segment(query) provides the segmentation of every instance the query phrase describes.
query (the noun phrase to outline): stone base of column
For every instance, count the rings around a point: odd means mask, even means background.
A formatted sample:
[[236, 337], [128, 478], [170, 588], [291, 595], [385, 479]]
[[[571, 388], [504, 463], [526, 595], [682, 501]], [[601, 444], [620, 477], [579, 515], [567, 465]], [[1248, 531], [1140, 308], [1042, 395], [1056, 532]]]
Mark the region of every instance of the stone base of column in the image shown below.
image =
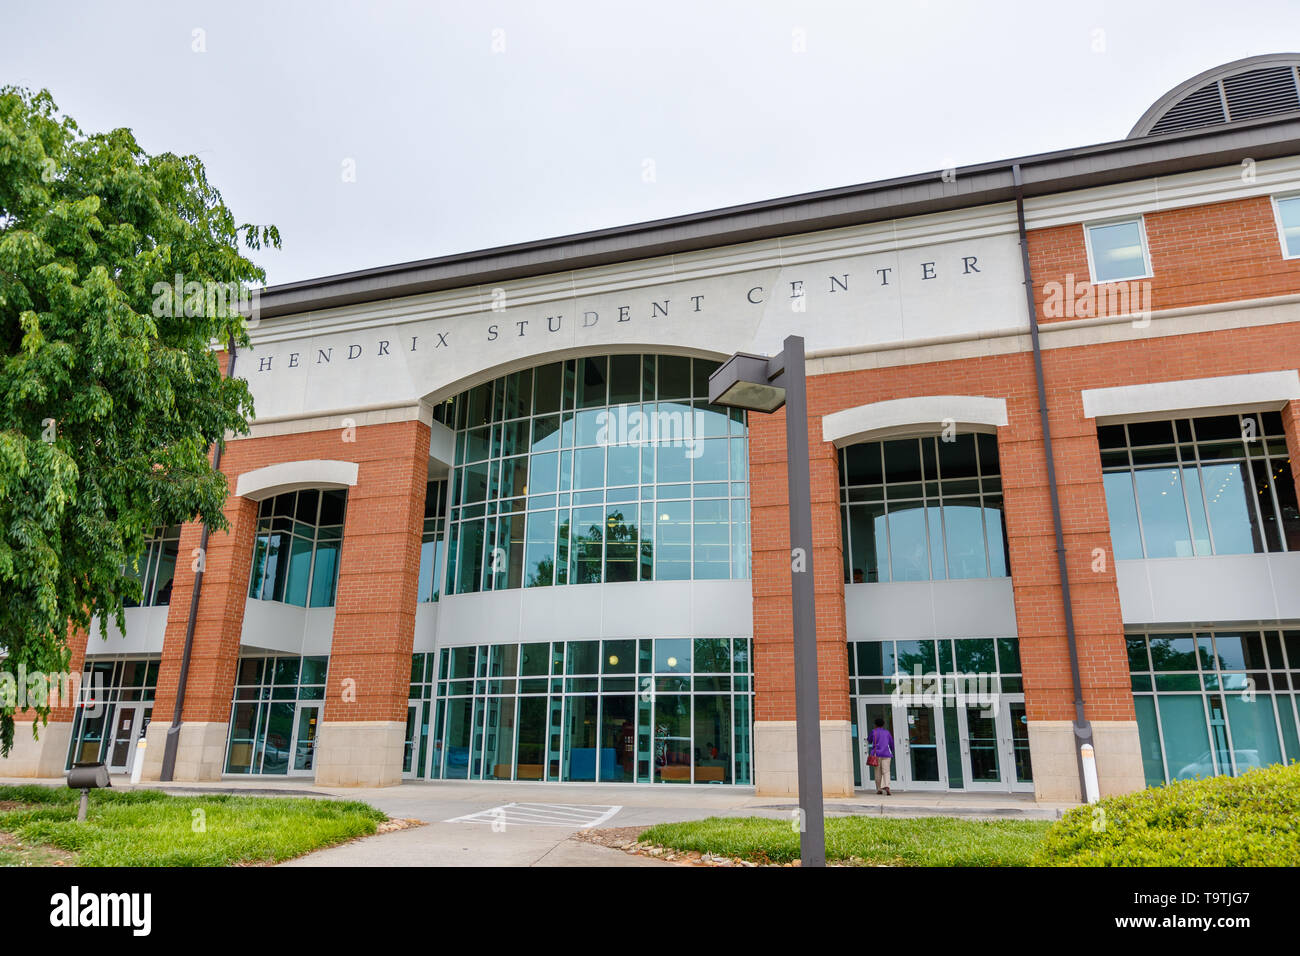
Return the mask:
[[[225, 763], [228, 726], [225, 722], [184, 722], [180, 728], [173, 781], [212, 781], [221, 779]], [[169, 721], [156, 719], [151, 721], [146, 731], [146, 747], [142, 781], [160, 781]]]
[[[763, 796], [798, 796], [798, 787], [796, 726], [794, 721], [757, 721], [754, 725], [754, 775], [756, 794]], [[822, 759], [823, 795], [829, 797], [852, 797], [854, 792], [851, 726], [849, 721], [822, 720], [820, 724]]]
[[72, 723], [63, 721], [52, 721], [44, 726], [37, 726], [38, 739], [32, 739], [32, 720], [15, 720], [13, 746], [8, 757], [0, 760], [0, 776], [44, 778], [60, 777], [64, 775], [71, 736]]
[[[1078, 769], [1077, 744], [1072, 721], [1030, 721], [1028, 725], [1031, 758], [1036, 800], [1054, 802], [1082, 802]], [[1146, 785], [1136, 721], [1092, 721], [1093, 739], [1100, 794], [1104, 797], [1144, 790]]]
[[402, 780], [402, 760], [405, 743], [405, 724], [400, 721], [372, 721], [336, 722], [324, 721], [321, 726], [315, 752], [315, 784], [322, 786], [384, 787], [398, 785]]

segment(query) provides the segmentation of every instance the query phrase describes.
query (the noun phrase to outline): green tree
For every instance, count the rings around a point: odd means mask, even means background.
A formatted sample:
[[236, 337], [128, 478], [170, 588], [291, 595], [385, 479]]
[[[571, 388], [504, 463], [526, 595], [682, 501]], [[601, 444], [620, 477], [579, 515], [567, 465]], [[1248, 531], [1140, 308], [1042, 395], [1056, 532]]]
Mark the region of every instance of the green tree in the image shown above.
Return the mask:
[[[212, 344], [248, 341], [240, 312], [250, 284], [264, 281], [264, 273], [239, 250], [280, 244], [277, 229], [237, 223], [196, 158], [165, 153], [150, 157], [126, 128], [89, 136], [59, 110], [48, 93], [0, 87], [0, 650], [4, 671], [61, 672], [69, 666], [68, 634], [98, 618], [101, 636], [110, 617], [122, 626], [122, 597], [139, 598], [140, 583], [124, 572], [154, 527], [199, 518], [221, 529], [227, 481], [210, 466], [209, 449], [229, 432], [245, 434], [253, 405], [245, 381], [223, 379], [221, 357]], [[9, 753], [14, 733], [14, 700], [0, 700], [0, 753]], [[42, 700], [33, 708], [44, 721], [49, 711]]]

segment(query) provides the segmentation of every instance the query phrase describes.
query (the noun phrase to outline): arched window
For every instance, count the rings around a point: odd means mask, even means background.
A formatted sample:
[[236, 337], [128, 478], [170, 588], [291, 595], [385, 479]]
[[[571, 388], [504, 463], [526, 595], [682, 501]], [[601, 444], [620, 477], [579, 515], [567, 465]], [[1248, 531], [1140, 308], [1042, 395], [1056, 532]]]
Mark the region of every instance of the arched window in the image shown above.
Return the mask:
[[677, 356], [618, 355], [568, 360], [514, 373], [475, 387], [455, 398], [445, 414], [456, 433], [456, 448], [448, 499], [448, 573], [445, 593], [587, 583], [749, 577], [748, 474], [744, 415], [707, 404], [708, 376], [719, 363]]

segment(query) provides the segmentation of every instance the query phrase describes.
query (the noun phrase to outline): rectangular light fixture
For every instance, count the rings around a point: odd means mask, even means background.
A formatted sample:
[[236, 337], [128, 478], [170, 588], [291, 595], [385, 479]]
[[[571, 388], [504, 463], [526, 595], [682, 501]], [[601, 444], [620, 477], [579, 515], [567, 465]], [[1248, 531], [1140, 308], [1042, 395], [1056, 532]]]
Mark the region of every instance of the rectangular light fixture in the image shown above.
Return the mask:
[[773, 413], [785, 404], [785, 388], [772, 383], [769, 378], [769, 357], [744, 353], [736, 353], [715, 371], [709, 378], [709, 399], [712, 404], [766, 413]]

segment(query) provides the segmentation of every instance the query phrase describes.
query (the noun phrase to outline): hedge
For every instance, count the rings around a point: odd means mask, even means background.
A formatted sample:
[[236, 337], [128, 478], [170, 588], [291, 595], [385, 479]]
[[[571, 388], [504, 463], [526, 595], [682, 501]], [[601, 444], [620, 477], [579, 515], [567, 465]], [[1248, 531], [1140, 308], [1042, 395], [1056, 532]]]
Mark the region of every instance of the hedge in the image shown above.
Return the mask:
[[1049, 830], [1034, 860], [1037, 865], [1097, 866], [1300, 866], [1300, 764], [1253, 769], [1238, 777], [1223, 776], [1175, 782], [1072, 809]]

